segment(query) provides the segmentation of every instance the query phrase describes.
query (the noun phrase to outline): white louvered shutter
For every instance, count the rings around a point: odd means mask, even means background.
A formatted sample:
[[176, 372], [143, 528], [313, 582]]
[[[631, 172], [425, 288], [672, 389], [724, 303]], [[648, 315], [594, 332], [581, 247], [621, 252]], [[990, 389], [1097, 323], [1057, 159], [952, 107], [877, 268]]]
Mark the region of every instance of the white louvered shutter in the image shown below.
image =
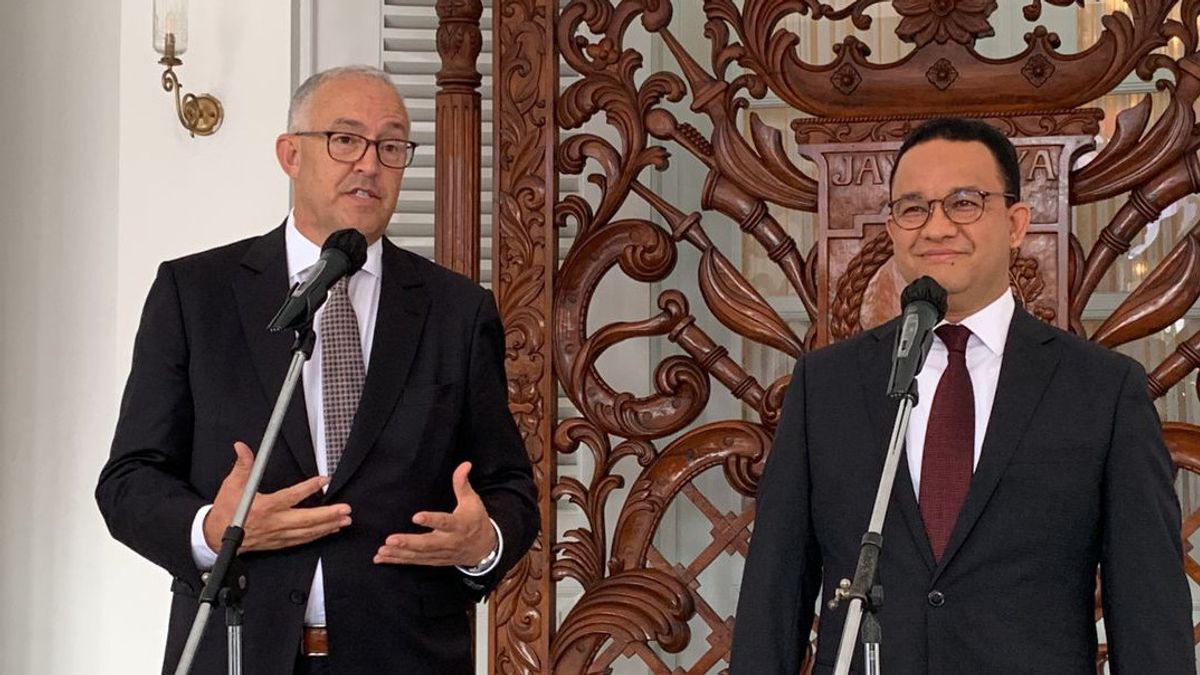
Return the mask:
[[[440, 69], [440, 58], [436, 49], [437, 14], [435, 10], [436, 0], [382, 0], [381, 65], [390, 74], [406, 100], [412, 123], [412, 140], [422, 144], [406, 174], [396, 210], [387, 233], [394, 243], [432, 260], [434, 256], [434, 185], [436, 72]], [[481, 257], [480, 280], [485, 287], [490, 287], [492, 275], [493, 151], [492, 114], [492, 0], [484, 0], [481, 20], [482, 48], [476, 65], [482, 76], [480, 91], [482, 101], [481, 126]], [[576, 176], [562, 176], [560, 180], [560, 195], [575, 192], [579, 184]], [[571, 244], [573, 232], [560, 232], [560, 262]], [[564, 88], [573, 76], [566, 64], [559, 62]]]
[[[406, 100], [412, 123], [411, 139], [421, 145], [405, 175], [403, 188], [387, 232], [393, 243], [432, 260], [434, 256], [434, 186], [436, 73], [441, 68], [435, 42], [438, 23], [434, 0], [384, 0], [382, 8], [382, 66], [393, 78]], [[490, 287], [492, 247], [492, 128], [491, 81], [492, 55], [490, 2], [486, 2], [481, 24], [483, 44], [477, 67], [483, 75], [480, 91], [482, 99], [481, 244], [481, 282]]]

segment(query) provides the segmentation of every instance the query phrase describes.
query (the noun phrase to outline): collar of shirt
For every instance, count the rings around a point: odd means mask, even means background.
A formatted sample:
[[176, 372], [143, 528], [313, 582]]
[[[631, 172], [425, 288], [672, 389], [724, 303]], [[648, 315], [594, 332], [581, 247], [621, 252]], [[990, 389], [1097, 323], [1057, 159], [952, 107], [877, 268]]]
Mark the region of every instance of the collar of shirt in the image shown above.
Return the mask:
[[[306, 277], [309, 270], [318, 260], [321, 252], [321, 248], [302, 235], [295, 226], [294, 211], [289, 211], [285, 231], [285, 236], [289, 284], [296, 284]], [[367, 248], [367, 258], [360, 272], [366, 272], [375, 277], [380, 277], [381, 263], [382, 237]]]
[[[966, 363], [972, 382], [975, 413], [975, 429], [973, 447], [973, 467], [978, 465], [996, 391], [1008, 331], [1015, 308], [1015, 301], [1011, 293], [1005, 292], [998, 298], [961, 322], [973, 332], [967, 346]], [[919, 497], [925, 440], [931, 408], [939, 380], [947, 367], [948, 353], [945, 344], [939, 339], [934, 341], [924, 366], [917, 376], [918, 404], [913, 410], [906, 436], [906, 453], [914, 495]]]
[[[1009, 328], [1015, 309], [1015, 301], [1010, 290], [980, 310], [962, 320], [960, 324], [970, 329], [973, 338], [978, 340], [996, 356], [1003, 356]], [[943, 321], [937, 325], [943, 325], [949, 322]]]

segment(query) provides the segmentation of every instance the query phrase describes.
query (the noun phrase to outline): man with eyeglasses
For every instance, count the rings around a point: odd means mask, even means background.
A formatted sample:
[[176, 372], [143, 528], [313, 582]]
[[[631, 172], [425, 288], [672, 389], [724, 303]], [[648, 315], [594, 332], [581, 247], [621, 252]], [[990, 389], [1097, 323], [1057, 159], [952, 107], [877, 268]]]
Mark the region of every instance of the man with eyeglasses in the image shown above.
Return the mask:
[[[1097, 640], [1094, 610], [1098, 567], [1110, 674], [1195, 675], [1190, 598], [1182, 567], [1179, 506], [1172, 484], [1172, 469], [1140, 364], [1038, 321], [1016, 303], [1009, 289], [1010, 253], [1022, 243], [1030, 222], [1030, 208], [1021, 202], [1018, 160], [1012, 143], [984, 121], [938, 118], [913, 129], [896, 155], [887, 225], [897, 268], [907, 281], [928, 274], [948, 290], [948, 309], [916, 384], [918, 395], [885, 524], [879, 579], [883, 586], [881, 672], [886, 675], [1032, 674], [1089, 675], [1096, 672]], [[737, 675], [796, 674], [805, 654], [817, 598], [832, 599], [839, 580], [852, 577], [873, 502], [897, 405], [885, 398], [897, 322], [893, 322], [805, 356], [796, 364], [773, 447], [759, 486], [758, 509], [736, 617], [731, 673]], [[845, 606], [821, 615], [813, 674], [832, 674], [846, 611]], [[863, 673], [862, 649], [856, 649], [852, 672]]]
[[[453, 674], [474, 673], [468, 608], [491, 590], [531, 545], [539, 526], [531, 468], [507, 405], [503, 331], [492, 295], [469, 280], [394, 246], [385, 236], [414, 149], [408, 112], [389, 76], [374, 67], [350, 66], [317, 73], [293, 94], [286, 133], [276, 138], [276, 157], [293, 184], [294, 206], [282, 225], [262, 236], [165, 263], [148, 295], [109, 462], [103, 469], [95, 495], [113, 536], [174, 576], [164, 672], [173, 672], [194, 615], [203, 572], [211, 567], [252, 466], [252, 443], [261, 438], [290, 358], [292, 335], [267, 333], [266, 328], [290, 286], [307, 279], [329, 234], [354, 227], [368, 239], [367, 259], [361, 270], [335, 286], [313, 322], [318, 337], [247, 522], [242, 550], [250, 586], [244, 601], [244, 673]], [[219, 610], [213, 614], [192, 673], [226, 673], [226, 635]]]

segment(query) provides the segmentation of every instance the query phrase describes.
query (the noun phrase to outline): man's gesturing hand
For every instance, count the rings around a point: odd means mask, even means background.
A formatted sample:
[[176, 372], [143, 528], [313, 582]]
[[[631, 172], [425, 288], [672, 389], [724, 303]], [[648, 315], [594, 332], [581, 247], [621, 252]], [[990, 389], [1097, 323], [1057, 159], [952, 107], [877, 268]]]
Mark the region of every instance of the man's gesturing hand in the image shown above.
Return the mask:
[[391, 534], [378, 550], [373, 561], [378, 564], [407, 564], [474, 567], [497, 547], [497, 537], [483, 503], [468, 481], [471, 464], [465, 461], [456, 468], [452, 480], [457, 503], [454, 513], [432, 512], [419, 512], [412, 517], [414, 523], [431, 529], [431, 532], [420, 534]]
[[[351, 523], [349, 505], [343, 503], [307, 508], [296, 508], [296, 504], [320, 490], [328, 481], [327, 477], [317, 476], [269, 494], [257, 493], [244, 524], [245, 537], [240, 551], [270, 550], [286, 548], [309, 542], [335, 532]], [[239, 441], [234, 444], [237, 459], [232, 469], [221, 485], [212, 508], [205, 517], [203, 527], [205, 539], [212, 550], [219, 551], [222, 535], [231, 522], [251, 470], [253, 455], [248, 445]]]

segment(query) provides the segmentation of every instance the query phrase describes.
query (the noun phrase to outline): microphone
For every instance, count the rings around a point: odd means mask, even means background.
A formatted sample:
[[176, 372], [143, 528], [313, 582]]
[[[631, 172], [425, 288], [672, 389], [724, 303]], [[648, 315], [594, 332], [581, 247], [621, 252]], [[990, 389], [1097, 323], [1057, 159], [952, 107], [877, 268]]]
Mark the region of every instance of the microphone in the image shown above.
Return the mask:
[[909, 395], [913, 381], [921, 369], [932, 344], [933, 328], [944, 318], [947, 308], [946, 290], [929, 276], [922, 276], [911, 283], [902, 291], [901, 300], [903, 315], [897, 337], [888, 389], [889, 398], [898, 399]]
[[325, 302], [329, 290], [339, 279], [353, 274], [361, 268], [366, 260], [367, 243], [365, 237], [355, 229], [348, 228], [332, 232], [324, 243], [318, 262], [314, 266], [308, 279], [294, 286], [284, 303], [268, 326], [268, 330], [273, 333], [291, 329], [297, 329], [312, 322], [318, 308]]

